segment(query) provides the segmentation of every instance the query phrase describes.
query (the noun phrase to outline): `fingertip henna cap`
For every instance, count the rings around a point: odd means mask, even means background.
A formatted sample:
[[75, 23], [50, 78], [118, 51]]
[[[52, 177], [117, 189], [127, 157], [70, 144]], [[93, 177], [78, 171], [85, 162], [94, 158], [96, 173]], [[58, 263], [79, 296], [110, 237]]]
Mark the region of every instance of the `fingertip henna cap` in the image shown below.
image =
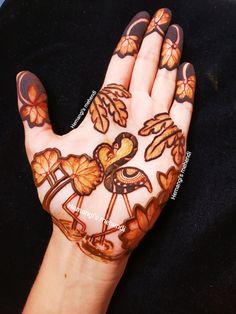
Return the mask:
[[125, 58], [127, 55], [132, 56], [138, 55], [137, 54], [144, 34], [149, 22], [150, 18], [149, 13], [145, 11], [142, 11], [135, 15], [134, 17], [128, 25], [125, 30], [113, 54], [117, 54], [120, 58]]
[[177, 83], [176, 87], [175, 100], [181, 103], [185, 102], [185, 101], [189, 102], [193, 104], [194, 100], [195, 91], [196, 83], [196, 76], [194, 68], [192, 64], [186, 62], [182, 64], [179, 67], [177, 75]]
[[171, 11], [167, 8], [163, 8], [156, 11], [148, 27], [146, 32], [145, 37], [154, 32], [156, 32], [162, 36], [163, 38], [165, 34], [170, 22], [172, 15]]
[[159, 67], [160, 69], [165, 68], [168, 70], [172, 70], [177, 68], [180, 62], [182, 52], [183, 42], [183, 31], [181, 27], [178, 25], [174, 24], [169, 27], [169, 28], [165, 37], [165, 38], [162, 49], [160, 62]]
[[19, 105], [19, 112], [23, 121], [27, 121], [30, 128], [37, 126], [43, 126], [46, 122], [50, 123], [49, 121], [47, 103], [47, 96], [44, 87], [38, 77], [32, 73], [28, 71], [23, 71], [18, 73], [16, 78], [17, 88], [18, 101]]

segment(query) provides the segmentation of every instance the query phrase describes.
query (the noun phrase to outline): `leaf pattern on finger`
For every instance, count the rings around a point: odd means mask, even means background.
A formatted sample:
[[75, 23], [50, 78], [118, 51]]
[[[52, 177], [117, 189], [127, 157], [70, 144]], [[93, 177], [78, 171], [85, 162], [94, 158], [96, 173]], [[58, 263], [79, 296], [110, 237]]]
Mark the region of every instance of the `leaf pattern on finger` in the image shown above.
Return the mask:
[[105, 88], [101, 89], [94, 99], [91, 105], [89, 110], [91, 117], [91, 119], [94, 124], [94, 128], [98, 131], [102, 133], [106, 133], [109, 127], [108, 112], [113, 119], [113, 121], [122, 127], [126, 127], [127, 123], [128, 114], [126, 106], [124, 102], [119, 98], [130, 98], [131, 94], [127, 91], [123, 85], [112, 83], [114, 84], [108, 84]]
[[171, 17], [171, 13], [169, 9], [164, 8], [159, 10], [158, 10], [151, 21], [147, 29], [145, 36], [146, 36], [156, 31], [158, 33], [162, 36], [164, 36], [166, 30], [169, 24]]
[[140, 41], [138, 36], [126, 35], [121, 37], [120, 41], [117, 46], [114, 52], [114, 54], [118, 54], [119, 56], [123, 58], [123, 57], [128, 55], [133, 56], [137, 54], [138, 52], [139, 45], [139, 41]]
[[178, 67], [180, 60], [182, 51], [183, 39], [183, 33], [182, 29], [178, 26], [177, 25], [173, 25], [169, 27], [169, 28], [165, 38], [161, 53], [160, 65], [159, 66], [160, 69], [165, 68], [168, 70], [173, 70]]

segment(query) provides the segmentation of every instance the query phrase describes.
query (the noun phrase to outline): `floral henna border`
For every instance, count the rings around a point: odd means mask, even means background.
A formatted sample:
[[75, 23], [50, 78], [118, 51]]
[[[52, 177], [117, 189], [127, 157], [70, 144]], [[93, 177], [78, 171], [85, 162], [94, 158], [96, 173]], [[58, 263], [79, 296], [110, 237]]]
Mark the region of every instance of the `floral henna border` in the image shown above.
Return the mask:
[[109, 123], [108, 114], [110, 115], [115, 123], [122, 127], [126, 127], [127, 123], [128, 115], [127, 109], [125, 104], [121, 98], [130, 98], [131, 94], [127, 91], [123, 85], [119, 84], [111, 83], [113, 84], [109, 84], [100, 90], [93, 100], [90, 106], [89, 111], [95, 129], [101, 133], [105, 134], [109, 128]]
[[175, 125], [173, 121], [170, 117], [168, 113], [161, 113], [154, 116], [154, 118], [150, 119], [145, 122], [143, 127], [139, 130], [138, 134], [141, 136], [148, 136], [152, 134], [156, 135], [151, 143], [147, 147], [145, 151], [145, 160], [150, 161], [155, 159], [161, 156], [166, 148], [172, 148], [171, 153], [173, 157], [174, 163], [179, 167], [183, 161], [184, 156], [185, 152], [185, 138], [181, 130]]
[[126, 28], [113, 54], [113, 55], [117, 55], [121, 58], [123, 58], [127, 56], [135, 56], [138, 52], [139, 47], [141, 43], [143, 35], [149, 22], [149, 16], [147, 12], [140, 12], [133, 18]]

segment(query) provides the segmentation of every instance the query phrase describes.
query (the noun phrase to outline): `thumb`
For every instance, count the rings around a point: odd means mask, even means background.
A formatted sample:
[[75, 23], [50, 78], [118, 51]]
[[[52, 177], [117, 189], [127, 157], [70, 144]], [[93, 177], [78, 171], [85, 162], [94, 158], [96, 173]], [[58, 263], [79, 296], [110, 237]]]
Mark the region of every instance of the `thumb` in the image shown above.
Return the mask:
[[[17, 89], [18, 105], [19, 112], [23, 122], [25, 133], [25, 141], [26, 149], [28, 156], [34, 153], [39, 145], [47, 140], [54, 135], [51, 124], [49, 119], [47, 99], [47, 95], [42, 83], [33, 73], [27, 71], [23, 71], [18, 74], [16, 80]], [[40, 139], [37, 137], [40, 136]]]

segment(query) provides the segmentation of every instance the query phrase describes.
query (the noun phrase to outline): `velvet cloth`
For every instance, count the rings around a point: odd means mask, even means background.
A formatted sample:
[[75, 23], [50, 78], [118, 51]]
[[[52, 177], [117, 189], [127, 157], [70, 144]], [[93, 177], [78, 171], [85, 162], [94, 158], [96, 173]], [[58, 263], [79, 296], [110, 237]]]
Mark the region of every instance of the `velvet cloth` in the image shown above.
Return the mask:
[[183, 61], [190, 61], [195, 65], [198, 82], [194, 112], [188, 142], [188, 149], [192, 154], [179, 192], [175, 201], [170, 200], [156, 225], [132, 255], [124, 275], [117, 288], [110, 305], [108, 313], [209, 314], [236, 314], [236, 266], [235, 163], [235, 110], [236, 70], [235, 66], [236, 28], [236, 2], [227, 0], [200, 0], [196, 1], [176, 0], [157, 1], [133, 0], [113, 1], [7, 0], [0, 10], [0, 159], [1, 170], [0, 183], [0, 200], [1, 204], [0, 230], [1, 246], [0, 275], [1, 281], [0, 314], [13, 314], [20, 313], [40, 265], [51, 233], [51, 219], [40, 207], [24, 148], [24, 134], [16, 103], [15, 75], [19, 71], [27, 69], [39, 76], [44, 84], [49, 97], [49, 111], [55, 132], [61, 134], [70, 131], [70, 127], [93, 90], [98, 90], [103, 80], [111, 54], [129, 20], [140, 10], [146, 10], [153, 14], [157, 8], [168, 7], [173, 11], [173, 22], [183, 26], [185, 36]]

